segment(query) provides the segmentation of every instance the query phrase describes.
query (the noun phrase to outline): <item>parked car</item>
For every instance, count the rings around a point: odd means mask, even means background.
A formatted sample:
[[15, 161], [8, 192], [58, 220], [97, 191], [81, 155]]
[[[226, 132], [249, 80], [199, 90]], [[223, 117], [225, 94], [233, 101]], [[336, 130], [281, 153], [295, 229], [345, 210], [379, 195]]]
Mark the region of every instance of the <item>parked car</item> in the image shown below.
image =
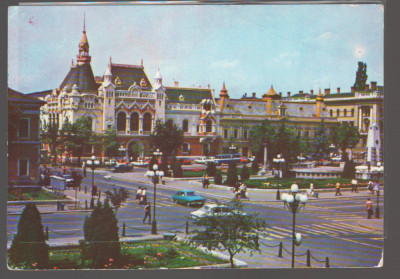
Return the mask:
[[142, 167], [147, 167], [149, 164], [149, 160], [139, 160], [138, 161], [131, 163], [135, 166]]
[[115, 163], [117, 164], [113, 167], [113, 171], [116, 172], [125, 172], [129, 171], [133, 169], [133, 166], [127, 163]]
[[255, 160], [255, 156], [251, 156], [249, 159], [250, 162], [253, 162]]
[[184, 190], [180, 190], [174, 195], [172, 197], [173, 202], [179, 204], [183, 204], [187, 206], [198, 205], [204, 205], [206, 200], [205, 198], [199, 196], [193, 191]]
[[103, 163], [105, 164], [103, 165], [110, 167], [112, 167], [116, 165], [117, 163], [118, 162], [114, 159], [112, 159]]
[[341, 156], [337, 156], [329, 159], [333, 160], [331, 161], [335, 161], [339, 162], [343, 159], [342, 158]]
[[211, 204], [206, 204], [201, 208], [197, 210], [190, 213], [190, 218], [194, 219], [201, 218], [207, 216], [212, 216], [212, 215], [216, 216], [220, 216], [222, 217], [232, 215], [233, 213], [237, 213], [242, 215], [246, 215], [246, 213], [242, 212], [235, 212], [229, 207], [225, 205]]
[[66, 175], [62, 175], [63, 178], [65, 178], [65, 186], [66, 188], [73, 187], [74, 187], [74, 180], [72, 176], [73, 175], [67, 174]]
[[206, 163], [210, 160], [208, 158], [204, 157], [196, 159], [195, 158], [194, 162], [200, 164], [208, 164]]

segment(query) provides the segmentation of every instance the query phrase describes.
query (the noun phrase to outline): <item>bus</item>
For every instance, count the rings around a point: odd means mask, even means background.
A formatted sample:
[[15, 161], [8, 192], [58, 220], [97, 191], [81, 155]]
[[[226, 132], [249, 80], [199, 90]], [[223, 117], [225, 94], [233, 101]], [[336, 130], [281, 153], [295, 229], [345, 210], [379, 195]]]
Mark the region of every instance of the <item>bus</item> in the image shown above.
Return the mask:
[[213, 161], [216, 165], [226, 164], [230, 164], [232, 162], [240, 163], [241, 161], [241, 157], [239, 153], [235, 153], [237, 154], [226, 154], [216, 155]]

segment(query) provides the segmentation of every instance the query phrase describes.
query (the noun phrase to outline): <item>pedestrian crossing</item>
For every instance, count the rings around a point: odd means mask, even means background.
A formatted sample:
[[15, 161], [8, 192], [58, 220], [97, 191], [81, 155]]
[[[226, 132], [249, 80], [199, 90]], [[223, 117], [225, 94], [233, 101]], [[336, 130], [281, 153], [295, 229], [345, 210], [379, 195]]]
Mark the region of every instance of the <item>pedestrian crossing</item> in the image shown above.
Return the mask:
[[[375, 231], [370, 229], [361, 227], [357, 224], [353, 224], [341, 222], [333, 222], [329, 223], [324, 223], [305, 225], [296, 225], [296, 233], [301, 233], [303, 238], [304, 239], [311, 238], [328, 236], [333, 237], [337, 236], [348, 237], [361, 236], [371, 238], [380, 238]], [[292, 239], [292, 227], [283, 227], [271, 226], [262, 231], [261, 236], [262, 238], [267, 240], [286, 239]]]

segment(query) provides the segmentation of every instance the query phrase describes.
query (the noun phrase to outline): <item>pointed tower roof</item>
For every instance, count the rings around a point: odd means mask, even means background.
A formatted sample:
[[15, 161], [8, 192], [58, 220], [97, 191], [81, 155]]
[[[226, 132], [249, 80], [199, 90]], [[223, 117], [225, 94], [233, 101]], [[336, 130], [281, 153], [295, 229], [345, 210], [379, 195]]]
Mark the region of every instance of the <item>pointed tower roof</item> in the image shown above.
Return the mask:
[[158, 68], [155, 75], [155, 79], [162, 79], [159, 69]]
[[280, 96], [274, 89], [272, 84], [271, 87], [269, 91], [262, 96], [263, 99], [270, 98], [271, 98], [275, 99], [280, 97]]
[[83, 29], [82, 34], [83, 32], [79, 45], [79, 54], [77, 58], [78, 64], [80, 64], [81, 65], [86, 63], [86, 64], [90, 63], [91, 59], [91, 58], [89, 55], [89, 45], [88, 40], [86, 34], [85, 23], [85, 19], [84, 17], [84, 22]]
[[228, 92], [225, 86], [225, 82], [223, 82], [223, 86], [220, 92], [220, 97], [225, 97], [229, 98]]

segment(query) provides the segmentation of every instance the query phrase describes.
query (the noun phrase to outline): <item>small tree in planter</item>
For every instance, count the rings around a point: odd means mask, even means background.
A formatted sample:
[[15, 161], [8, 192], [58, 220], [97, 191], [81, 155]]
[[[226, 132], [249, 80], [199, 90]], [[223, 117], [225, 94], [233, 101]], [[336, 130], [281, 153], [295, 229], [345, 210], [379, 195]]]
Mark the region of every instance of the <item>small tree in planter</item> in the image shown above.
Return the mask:
[[121, 187], [119, 189], [115, 188], [113, 188], [113, 192], [109, 191], [106, 191], [107, 199], [111, 202], [114, 207], [116, 214], [118, 210], [122, 205], [129, 197], [129, 193], [125, 188]]
[[247, 166], [244, 164], [242, 168], [240, 176], [241, 178], [241, 180], [246, 180], [250, 178], [250, 172]]
[[85, 251], [81, 255], [85, 255], [89, 258], [84, 258], [84, 260], [90, 260], [92, 266], [96, 268], [100, 268], [109, 263], [111, 257], [114, 261], [118, 261], [120, 257], [120, 246], [118, 232], [118, 221], [113, 211], [109, 205], [108, 201], [105, 201], [104, 205], [99, 201], [89, 217], [86, 217], [84, 224], [84, 237], [87, 244], [82, 246]]
[[235, 162], [231, 162], [229, 165], [227, 175], [227, 179], [226, 184], [230, 186], [236, 186], [236, 185], [238, 181], [237, 166]]
[[25, 207], [20, 217], [17, 233], [13, 240], [10, 250], [10, 263], [18, 265], [23, 264], [31, 266], [31, 265], [36, 263], [35, 268], [47, 268], [49, 260], [49, 248], [45, 241], [45, 236], [43, 230], [43, 226], [41, 222], [41, 217], [39, 211], [34, 203], [28, 203]]

